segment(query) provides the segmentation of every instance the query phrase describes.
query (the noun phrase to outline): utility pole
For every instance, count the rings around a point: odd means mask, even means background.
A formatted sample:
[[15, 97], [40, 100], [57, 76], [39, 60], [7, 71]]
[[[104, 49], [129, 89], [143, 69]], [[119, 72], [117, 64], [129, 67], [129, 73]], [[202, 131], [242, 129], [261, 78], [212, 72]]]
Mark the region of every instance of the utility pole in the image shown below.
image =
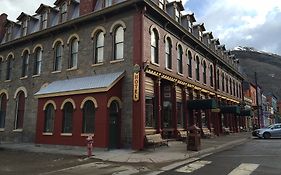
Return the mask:
[[257, 110], [258, 122], [258, 126], [260, 129], [260, 110], [259, 101], [258, 88], [257, 73], [256, 71], [255, 73], [255, 78], [256, 92], [256, 104], [257, 102], [256, 106], [257, 104]]

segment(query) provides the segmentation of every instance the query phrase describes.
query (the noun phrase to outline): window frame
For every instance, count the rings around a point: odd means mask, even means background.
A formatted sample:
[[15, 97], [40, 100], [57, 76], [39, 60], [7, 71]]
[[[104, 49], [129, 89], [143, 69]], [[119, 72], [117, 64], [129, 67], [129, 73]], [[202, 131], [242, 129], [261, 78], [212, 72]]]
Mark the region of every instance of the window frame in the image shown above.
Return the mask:
[[[44, 125], [43, 132], [46, 133], [52, 133], [54, 132], [54, 128], [55, 114], [55, 108], [53, 104], [51, 103], [49, 103], [46, 107], [44, 115]], [[50, 108], [51, 107], [53, 108]]]
[[45, 11], [41, 14], [41, 28], [42, 30], [48, 28], [48, 13], [49, 12]]
[[196, 56], [196, 69], [195, 67], [196, 71], [196, 80], [199, 81], [200, 81], [200, 60], [198, 56]]
[[171, 38], [169, 37], [166, 38], [165, 47], [165, 68], [170, 69], [171, 71], [172, 67], [172, 45]]
[[[124, 27], [120, 25], [119, 25], [115, 28], [114, 33], [114, 60], [120, 60], [124, 59], [124, 52], [125, 48], [124, 50], [125, 42], [124, 44], [125, 38], [125, 34]], [[120, 30], [120, 37], [121, 35], [120, 41], [117, 41], [119, 32], [119, 28]], [[118, 47], [121, 46], [120, 48]], [[121, 49], [122, 51], [119, 50]], [[119, 56], [120, 54], [120, 58]]]
[[6, 80], [11, 80], [12, 74], [12, 60], [13, 60], [12, 56], [9, 56], [7, 60], [6, 75], [5, 80], [8, 81]]
[[183, 49], [181, 45], [178, 45], [178, 50], [177, 54], [178, 52], [177, 59], [177, 72], [181, 74], [183, 74]]
[[153, 30], [152, 28], [151, 35], [151, 61], [152, 63], [159, 64], [159, 36], [158, 31], [154, 28]]
[[67, 2], [65, 2], [61, 5], [60, 10], [60, 19], [61, 23], [63, 23], [67, 21], [68, 19], [68, 7]]
[[[95, 125], [96, 111], [96, 107], [93, 101], [89, 100], [87, 100], [84, 104], [83, 108], [82, 109], [83, 118], [82, 119], [82, 134], [93, 134], [95, 131]], [[87, 111], [86, 113], [86, 107], [93, 107], [90, 109], [94, 111]], [[93, 112], [93, 115], [87, 115], [86, 117], [86, 114], [92, 113], [90, 112]], [[90, 104], [93, 106], [88, 106], [86, 105]]]
[[[73, 121], [74, 111], [74, 107], [72, 103], [70, 102], [66, 102], [63, 107], [63, 111], [62, 124], [62, 128], [61, 133], [64, 134], [72, 134], [73, 130]], [[68, 124], [69, 124], [69, 126], [65, 126]], [[69, 109], [66, 108], [69, 107]], [[68, 110], [70, 111], [65, 111]]]
[[[105, 40], [105, 33], [101, 30], [100, 30], [96, 32], [94, 40], [94, 59], [93, 63], [96, 64], [103, 63], [104, 61], [104, 56]], [[100, 39], [99, 36], [102, 36], [102, 42], [100, 43], [102, 43], [99, 47], [98, 43], [99, 43], [98, 39]], [[102, 53], [101, 59], [99, 53]], [[101, 50], [101, 52], [98, 51]], [[99, 59], [100, 57], [100, 61]]]
[[40, 75], [42, 70], [42, 65], [43, 53], [43, 49], [41, 47], [37, 47], [35, 50], [34, 54], [35, 54], [34, 60], [33, 75]]
[[[63, 52], [63, 44], [59, 41], [55, 44], [54, 51], [54, 60], [53, 67], [53, 71], [60, 71], [62, 70], [62, 66]], [[58, 56], [59, 51], [58, 53], [58, 47], [60, 49], [60, 53]]]
[[210, 68], [210, 86], [213, 87], [214, 85], [214, 76], [213, 69], [214, 71], [213, 66], [211, 63]]
[[[68, 63], [68, 69], [77, 69], [78, 65], [78, 61], [79, 47], [79, 42], [78, 38], [74, 37], [71, 39], [70, 46], [70, 55]], [[76, 51], [76, 46], [75, 46], [77, 43], [77, 49]]]
[[25, 51], [24, 52], [22, 56], [22, 68], [21, 77], [24, 78], [22, 77], [27, 77], [28, 76], [28, 72], [29, 58], [29, 54], [27, 50]]
[[191, 51], [188, 51], [187, 57], [188, 59], [187, 64], [188, 62], [188, 77], [191, 78], [192, 78], [192, 58], [193, 60]]
[[23, 123], [25, 111], [25, 95], [23, 91], [19, 91], [17, 94], [16, 99], [16, 110], [14, 122], [14, 128], [15, 130], [22, 129], [23, 129]]
[[26, 36], [28, 33], [28, 19], [24, 19], [22, 22], [22, 36]]
[[7, 96], [5, 93], [1, 93], [3, 94], [0, 94], [0, 128], [3, 129], [5, 128], [6, 112], [7, 108], [7, 99], [8, 101]]
[[202, 70], [203, 78], [203, 83], [206, 84], [207, 84], [207, 65], [205, 59], [203, 62], [203, 72]]

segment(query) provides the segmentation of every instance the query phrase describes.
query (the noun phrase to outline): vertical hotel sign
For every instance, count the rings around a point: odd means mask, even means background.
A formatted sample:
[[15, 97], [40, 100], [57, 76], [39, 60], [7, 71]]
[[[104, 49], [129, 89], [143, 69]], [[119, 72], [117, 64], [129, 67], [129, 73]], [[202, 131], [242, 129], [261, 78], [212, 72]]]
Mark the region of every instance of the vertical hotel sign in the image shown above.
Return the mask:
[[139, 74], [140, 70], [140, 66], [137, 64], [135, 64], [134, 67], [133, 82], [133, 99], [134, 101], [138, 101], [139, 100], [140, 88], [140, 72]]

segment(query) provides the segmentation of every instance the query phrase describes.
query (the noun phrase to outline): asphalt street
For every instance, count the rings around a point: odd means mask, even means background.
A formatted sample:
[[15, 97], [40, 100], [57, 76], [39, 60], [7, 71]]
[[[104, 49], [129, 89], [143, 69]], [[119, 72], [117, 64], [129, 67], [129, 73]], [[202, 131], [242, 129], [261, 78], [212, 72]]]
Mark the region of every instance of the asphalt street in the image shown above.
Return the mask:
[[159, 173], [163, 175], [169, 174], [178, 175], [184, 174], [197, 175], [255, 175], [281, 175], [281, 139], [253, 139], [248, 142], [242, 145], [232, 148], [228, 150], [213, 154], [209, 156], [194, 161], [187, 164], [182, 165], [171, 170]]

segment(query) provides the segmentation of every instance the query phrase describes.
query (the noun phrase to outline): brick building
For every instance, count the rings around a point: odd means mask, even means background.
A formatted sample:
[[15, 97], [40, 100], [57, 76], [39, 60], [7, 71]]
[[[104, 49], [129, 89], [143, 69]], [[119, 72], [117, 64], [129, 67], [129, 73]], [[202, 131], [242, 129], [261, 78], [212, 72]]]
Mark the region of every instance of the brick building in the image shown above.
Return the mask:
[[243, 78], [238, 71], [238, 62], [212, 34], [206, 31], [204, 24], [198, 24], [193, 14], [181, 15], [184, 8], [181, 1], [147, 0], [56, 0], [53, 7], [42, 5], [36, 10], [35, 15], [21, 13], [15, 22], [8, 20], [6, 14], [0, 15], [0, 81], [0, 98], [1, 102], [0, 135], [3, 141], [24, 142], [33, 142], [45, 144], [85, 145], [85, 138], [90, 134], [94, 135], [94, 146], [108, 148], [130, 147], [134, 149], [142, 149], [144, 145], [144, 136], [148, 134], [161, 133], [163, 137], [177, 138], [177, 131], [186, 129], [194, 123], [201, 128], [207, 128], [216, 135], [223, 134], [223, 128], [228, 127], [232, 132], [237, 132], [239, 125], [243, 125], [238, 118], [240, 111], [239, 105], [243, 98], [242, 87]]

